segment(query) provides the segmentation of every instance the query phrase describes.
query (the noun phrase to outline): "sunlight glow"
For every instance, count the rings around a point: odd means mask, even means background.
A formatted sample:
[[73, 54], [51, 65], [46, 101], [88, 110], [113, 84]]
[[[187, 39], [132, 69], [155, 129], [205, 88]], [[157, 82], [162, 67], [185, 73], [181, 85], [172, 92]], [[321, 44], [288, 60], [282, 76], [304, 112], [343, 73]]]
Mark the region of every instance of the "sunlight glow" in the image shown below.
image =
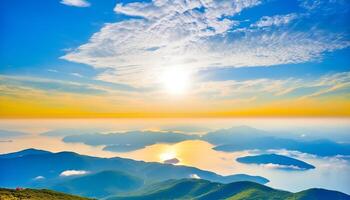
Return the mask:
[[168, 150], [160, 154], [159, 157], [162, 162], [168, 160], [175, 158], [176, 158], [176, 154], [175, 150], [171, 149], [172, 150]]
[[185, 93], [189, 86], [190, 78], [190, 73], [183, 68], [174, 68], [176, 67], [169, 69], [163, 73], [161, 77], [161, 81], [167, 93], [169, 93], [175, 95], [179, 95]]

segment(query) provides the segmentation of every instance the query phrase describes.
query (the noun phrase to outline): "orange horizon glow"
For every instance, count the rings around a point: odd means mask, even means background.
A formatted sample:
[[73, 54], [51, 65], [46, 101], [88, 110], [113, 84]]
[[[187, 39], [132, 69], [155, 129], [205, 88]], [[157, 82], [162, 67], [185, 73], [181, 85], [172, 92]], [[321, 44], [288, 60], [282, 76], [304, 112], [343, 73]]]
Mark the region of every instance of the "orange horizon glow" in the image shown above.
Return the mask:
[[0, 96], [0, 118], [4, 119], [9, 118], [220, 118], [243, 117], [346, 117], [350, 117], [350, 102], [346, 97], [342, 98], [338, 97], [320, 98], [278, 100], [259, 102], [261, 101], [206, 100], [191, 96], [186, 96], [179, 98], [170, 97], [148, 98], [142, 99], [138, 98], [132, 99], [123, 98], [119, 96], [101, 96], [66, 94], [62, 93], [54, 94], [31, 93], [16, 93], [15, 97], [7, 96]]

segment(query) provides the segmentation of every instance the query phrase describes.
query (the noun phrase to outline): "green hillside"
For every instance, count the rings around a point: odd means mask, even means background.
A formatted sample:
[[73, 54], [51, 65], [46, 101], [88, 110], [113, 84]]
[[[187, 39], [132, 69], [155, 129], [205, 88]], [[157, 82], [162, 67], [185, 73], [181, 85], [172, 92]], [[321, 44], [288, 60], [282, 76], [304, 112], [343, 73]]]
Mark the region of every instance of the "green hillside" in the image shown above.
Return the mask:
[[99, 198], [113, 194], [116, 195], [137, 189], [143, 185], [143, 180], [125, 173], [117, 171], [104, 171], [79, 177], [68, 180], [61, 183], [50, 188], [55, 190], [67, 193], [90, 197]]
[[314, 189], [310, 189], [299, 192], [289, 196], [286, 200], [349, 200], [350, 198], [350, 196], [340, 192], [336, 191], [332, 191], [323, 189], [313, 188]]
[[[183, 179], [181, 180], [170, 180], [148, 186], [137, 192], [131, 193], [127, 196], [116, 196], [107, 198], [106, 200], [350, 200], [350, 196], [340, 192], [321, 189], [311, 189], [295, 193], [278, 190], [259, 184], [251, 182], [237, 182], [226, 184], [216, 183], [204, 180], [196, 179]], [[42, 190], [26, 189], [18, 191], [11, 189], [0, 189], [0, 200], [88, 200], [88, 198], [79, 197], [49, 190]], [[102, 184], [100, 188], [104, 188]]]
[[141, 192], [127, 196], [110, 197], [108, 200], [164, 200], [168, 199], [177, 200], [248, 200], [262, 200], [260, 199], [269, 200], [350, 200], [350, 196], [339, 192], [321, 189], [311, 189], [296, 193], [292, 193], [275, 189], [259, 184], [251, 182], [236, 182], [228, 184], [214, 183], [206, 180], [188, 179], [184, 179], [180, 180], [173, 180], [153, 185], [145, 189], [143, 193]]
[[26, 189], [18, 191], [11, 189], [2, 189], [1, 187], [0, 192], [0, 200], [90, 200], [87, 198], [85, 198], [77, 196], [70, 195], [62, 193], [49, 190], [45, 190]]

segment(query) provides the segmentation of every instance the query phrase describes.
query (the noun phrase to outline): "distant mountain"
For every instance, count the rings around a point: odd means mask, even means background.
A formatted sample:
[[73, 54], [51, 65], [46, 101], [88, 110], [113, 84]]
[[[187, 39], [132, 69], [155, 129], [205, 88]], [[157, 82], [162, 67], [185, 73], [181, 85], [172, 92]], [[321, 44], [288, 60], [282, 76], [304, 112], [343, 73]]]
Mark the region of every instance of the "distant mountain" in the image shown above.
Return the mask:
[[291, 139], [279, 138], [269, 136], [265, 137], [261, 137], [253, 139], [248, 142], [243, 141], [239, 141], [239, 137], [236, 137], [237, 141], [233, 143], [225, 144], [214, 147], [215, 150], [228, 152], [237, 151], [256, 149], [262, 150], [277, 149], [285, 149], [294, 151], [298, 151], [310, 154], [321, 156], [350, 155], [350, 144], [344, 144], [338, 143], [328, 140], [303, 141], [300, 141]]
[[292, 193], [271, 188], [266, 186], [251, 182], [238, 182], [226, 184], [216, 183], [204, 180], [192, 179], [183, 179], [181, 180], [171, 180], [151, 186], [150, 188], [146, 188], [143, 192], [139, 192], [136, 194], [131, 194], [127, 196], [120, 196], [107, 198], [107, 200], [153, 200], [176, 199], [209, 200], [225, 200], [223, 199], [232, 200], [261, 200], [259, 199], [268, 200], [349, 200], [350, 196], [339, 192], [320, 189], [311, 189], [296, 193]]
[[[36, 187], [51, 185], [56, 185], [66, 179], [60, 176], [61, 173], [68, 170], [75, 170], [88, 171], [92, 173], [109, 170], [118, 171], [133, 175], [148, 182], [152, 182], [163, 181], [169, 179], [176, 179], [187, 178], [195, 176], [212, 181], [226, 183], [245, 180], [258, 182], [263, 184], [269, 182], [265, 178], [257, 176], [251, 176], [243, 174], [227, 176], [222, 176], [215, 173], [198, 169], [199, 168], [185, 166], [138, 161], [122, 158], [103, 158], [81, 155], [71, 152], [49, 153], [51, 152], [39, 153], [35, 151], [31, 154], [27, 154], [23, 156], [11, 156], [11, 158], [3, 158], [19, 153], [6, 154], [0, 156], [0, 187], [27, 187], [31, 186]], [[40, 176], [40, 181], [38, 180]]]
[[298, 151], [315, 155], [322, 156], [350, 155], [350, 143], [339, 143], [329, 140], [324, 139], [316, 140], [306, 140], [286, 138], [273, 136], [268, 132], [246, 126], [240, 126], [227, 129], [223, 129], [208, 133], [201, 137], [201, 139], [209, 142], [215, 145], [214, 150], [229, 152], [238, 151], [257, 149], [261, 150], [276, 149], [284, 149]]
[[87, 198], [85, 198], [66, 194], [49, 190], [43, 189], [45, 190], [25, 189], [23, 190], [5, 189], [0, 188], [0, 199], [3, 200], [31, 200], [90, 200]]
[[127, 152], [145, 148], [145, 147], [159, 143], [176, 143], [188, 140], [203, 140], [215, 145], [214, 150], [227, 152], [248, 150], [257, 149], [261, 150], [278, 149], [284, 149], [322, 156], [350, 155], [350, 143], [338, 143], [327, 139], [313, 140], [304, 140], [300, 138], [295, 139], [277, 136], [265, 131], [246, 126], [239, 126], [226, 129], [222, 129], [205, 134], [201, 136], [197, 135], [192, 135], [175, 132], [149, 131], [132, 131], [119, 133], [101, 134], [77, 134], [77, 131], [74, 134], [63, 137], [63, 141], [67, 143], [82, 143], [93, 146], [100, 145], [105, 145], [104, 150], [116, 152]]
[[27, 135], [27, 133], [16, 131], [4, 130], [0, 130], [0, 138], [13, 138], [15, 137]]
[[67, 193], [74, 194], [81, 196], [95, 197], [98, 198], [107, 196], [113, 194], [117, 194], [124, 193], [135, 190], [143, 186], [144, 182], [142, 179], [138, 178], [122, 172], [116, 171], [104, 171], [93, 174], [91, 174], [84, 176], [80, 176], [73, 178], [69, 180], [63, 181], [60, 183], [49, 188], [59, 191]]
[[350, 196], [340, 192], [327, 190], [323, 189], [315, 188], [311, 189], [310, 189], [299, 192], [292, 195], [286, 200], [349, 200], [350, 198]]
[[249, 164], [272, 164], [279, 168], [293, 170], [301, 170], [314, 169], [315, 167], [303, 161], [289, 157], [281, 155], [273, 154], [261, 154], [263, 155], [249, 156], [242, 157], [235, 159], [239, 162]]
[[220, 129], [216, 131], [210, 132], [209, 132], [201, 137], [201, 139], [215, 145], [231, 144], [235, 144], [238, 142], [237, 140], [239, 137], [239, 142], [245, 143], [258, 138], [269, 136], [269, 132], [257, 129], [247, 126], [238, 126], [227, 129]]
[[69, 143], [82, 143], [93, 146], [100, 145], [107, 145], [103, 150], [118, 152], [126, 152], [144, 148], [151, 145], [158, 143], [175, 143], [187, 140], [197, 139], [200, 138], [196, 135], [191, 135], [179, 133], [171, 132], [142, 131], [128, 131], [130, 132], [120, 133], [98, 134], [90, 134], [72, 135], [64, 137], [62, 141]]
[[90, 134], [94, 134], [98, 132], [98, 130], [92, 129], [55, 129], [57, 130], [52, 130], [39, 134], [43, 136], [54, 137], [63, 137], [73, 135]]
[[41, 150], [35, 149], [33, 148], [29, 148], [31, 149], [27, 149], [20, 151], [12, 153], [4, 154], [0, 154], [0, 158], [13, 158], [22, 157], [28, 155], [37, 155], [50, 153], [52, 152]]
[[[251, 199], [282, 200], [330, 200], [349, 200], [350, 196], [339, 192], [320, 189], [311, 189], [296, 193], [292, 193], [273, 189], [253, 182], [241, 181], [244, 180], [251, 180], [265, 183], [267, 180], [261, 177], [256, 177], [244, 175], [221, 176], [214, 173], [190, 167], [156, 163], [150, 163], [120, 158], [102, 158], [85, 156], [70, 152], [54, 153], [32, 149], [0, 156], [0, 185], [3, 187], [34, 187], [49, 188], [67, 193], [90, 197], [107, 198], [110, 200], [125, 200], [150, 199], [154, 200], [161, 199], [196, 199], [200, 200], [223, 199], [229, 199], [233, 200], [243, 199], [247, 200]], [[63, 194], [45, 190], [35, 190], [25, 189], [31, 194], [25, 194], [27, 199], [79, 199], [79, 197], [67, 196], [56, 197]], [[87, 171], [91, 174], [84, 175], [61, 177], [60, 174], [66, 170], [75, 170]], [[0, 197], [18, 196], [21, 191], [5, 190], [1, 190]], [[181, 179], [194, 176], [202, 179]], [[40, 182], [34, 178], [40, 176]], [[180, 179], [182, 180], [167, 180], [169, 179]], [[46, 198], [45, 195], [51, 195]]]

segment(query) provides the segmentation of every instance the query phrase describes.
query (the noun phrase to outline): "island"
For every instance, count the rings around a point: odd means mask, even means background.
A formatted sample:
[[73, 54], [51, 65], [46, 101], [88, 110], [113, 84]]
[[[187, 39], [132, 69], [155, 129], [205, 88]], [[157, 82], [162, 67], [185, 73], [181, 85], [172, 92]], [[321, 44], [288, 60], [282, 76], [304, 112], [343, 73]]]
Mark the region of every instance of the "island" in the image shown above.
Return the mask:
[[286, 156], [282, 155], [272, 154], [260, 154], [262, 155], [249, 156], [241, 157], [236, 159], [238, 162], [248, 164], [255, 164], [273, 167], [274, 168], [290, 170], [304, 170], [313, 169], [316, 167], [312, 165], [300, 160]]

